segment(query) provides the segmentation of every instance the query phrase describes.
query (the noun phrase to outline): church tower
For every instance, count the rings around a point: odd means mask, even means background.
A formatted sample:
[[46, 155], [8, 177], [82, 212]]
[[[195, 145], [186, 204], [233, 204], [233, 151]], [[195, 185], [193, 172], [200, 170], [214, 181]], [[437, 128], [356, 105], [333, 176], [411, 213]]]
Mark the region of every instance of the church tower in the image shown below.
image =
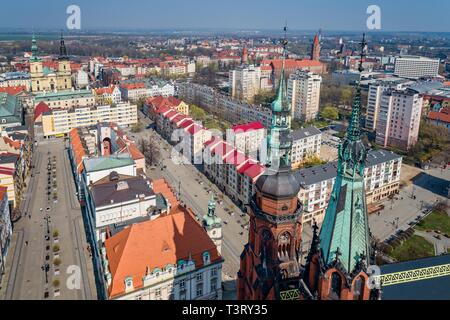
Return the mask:
[[216, 204], [214, 200], [214, 196], [213, 195], [208, 205], [208, 213], [203, 218], [203, 226], [209, 236], [216, 246], [219, 253], [221, 255], [222, 233], [222, 222], [220, 218], [215, 214]]
[[[273, 113], [268, 142], [268, 153], [269, 163], [264, 175], [259, 178], [256, 183], [256, 194], [249, 205], [250, 223], [248, 244], [246, 244], [240, 258], [241, 263], [238, 275], [237, 296], [239, 300], [269, 300], [280, 299], [280, 293], [297, 288], [300, 280], [300, 270], [301, 218], [301, 205], [298, 199], [300, 185], [291, 170], [290, 157], [292, 142], [290, 123], [291, 112], [287, 97], [283, 58], [283, 68], [276, 98], [271, 107]], [[286, 55], [286, 49], [287, 41], [283, 40], [284, 58]]]
[[[361, 139], [361, 87], [358, 81], [352, 108], [352, 115], [345, 139], [339, 148], [339, 159], [337, 176], [320, 233], [317, 233], [319, 227], [315, 226], [311, 250], [307, 259], [304, 280], [310, 291], [317, 299], [326, 300], [367, 300], [371, 298], [377, 298], [380, 293], [376, 290], [371, 290], [368, 285], [369, 277], [366, 270], [373, 260], [369, 227], [365, 192], [364, 173], [367, 150]], [[359, 71], [363, 71], [362, 64], [365, 54], [366, 43], [364, 36], [361, 46], [361, 57]]]
[[39, 57], [37, 42], [36, 38], [34, 33], [33, 32], [32, 41], [32, 48], [31, 46], [32, 55], [29, 61], [30, 63], [31, 88], [33, 92], [41, 91], [43, 87], [41, 82], [40, 81], [43, 77], [43, 66], [42, 61]]
[[57, 83], [58, 90], [66, 90], [72, 88], [71, 71], [69, 56], [67, 54], [67, 50], [65, 44], [64, 37], [61, 31], [60, 47], [60, 51], [58, 59]]
[[319, 61], [320, 59], [321, 46], [320, 42], [319, 37], [318, 35], [315, 35], [311, 51], [311, 60]]

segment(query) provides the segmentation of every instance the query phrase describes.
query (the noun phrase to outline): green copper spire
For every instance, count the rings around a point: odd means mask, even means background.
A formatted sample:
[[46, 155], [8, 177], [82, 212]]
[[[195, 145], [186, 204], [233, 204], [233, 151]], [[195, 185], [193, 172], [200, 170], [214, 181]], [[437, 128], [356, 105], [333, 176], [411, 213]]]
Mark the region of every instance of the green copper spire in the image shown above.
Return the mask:
[[213, 194], [208, 204], [208, 211], [207, 215], [204, 215], [203, 220], [203, 224], [205, 228], [210, 229], [216, 227], [220, 227], [222, 222], [220, 218], [216, 216], [215, 211], [216, 207], [216, 203]]
[[214, 197], [215, 196], [212, 196], [208, 204], [208, 216], [210, 217], [214, 217], [215, 215], [216, 203]]
[[36, 38], [34, 33], [33, 32], [32, 39], [32, 48], [31, 46], [32, 55], [30, 61], [36, 62], [34, 61], [39, 61], [38, 52], [38, 48]]
[[[337, 264], [349, 274], [364, 265], [370, 253], [370, 242], [364, 178], [364, 169], [367, 151], [361, 140], [360, 120], [361, 116], [361, 95], [360, 82], [358, 80], [354, 99], [352, 114], [346, 137], [339, 147], [339, 155], [338, 172], [320, 234], [320, 246], [325, 265], [329, 266]], [[361, 44], [361, 57], [359, 71], [363, 71], [362, 65], [365, 54], [364, 50], [366, 46], [365, 36]]]
[[285, 37], [282, 42], [284, 48], [283, 52], [282, 67], [276, 98], [271, 104], [272, 116], [270, 131], [268, 137], [268, 165], [275, 169], [280, 168], [291, 168], [290, 155], [292, 147], [292, 139], [290, 135], [291, 131], [291, 107], [287, 100], [287, 93], [285, 73], [285, 69], [286, 47], [288, 43], [286, 38], [287, 26], [284, 29], [285, 33]]

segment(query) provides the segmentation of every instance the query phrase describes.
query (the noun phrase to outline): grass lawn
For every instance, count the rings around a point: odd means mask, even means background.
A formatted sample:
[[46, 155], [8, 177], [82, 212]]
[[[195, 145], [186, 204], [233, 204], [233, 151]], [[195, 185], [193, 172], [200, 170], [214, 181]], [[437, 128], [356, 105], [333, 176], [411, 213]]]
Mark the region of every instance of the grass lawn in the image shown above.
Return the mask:
[[430, 257], [435, 255], [434, 245], [430, 243], [423, 238], [419, 236], [413, 235], [412, 237], [405, 241], [402, 245], [395, 248], [391, 254], [392, 257], [399, 261], [406, 261], [413, 260], [421, 258]]
[[418, 230], [425, 231], [434, 231], [434, 230], [442, 232], [444, 234], [449, 234], [450, 236], [450, 218], [447, 213], [438, 211], [434, 211], [427, 217], [419, 223], [416, 227]]

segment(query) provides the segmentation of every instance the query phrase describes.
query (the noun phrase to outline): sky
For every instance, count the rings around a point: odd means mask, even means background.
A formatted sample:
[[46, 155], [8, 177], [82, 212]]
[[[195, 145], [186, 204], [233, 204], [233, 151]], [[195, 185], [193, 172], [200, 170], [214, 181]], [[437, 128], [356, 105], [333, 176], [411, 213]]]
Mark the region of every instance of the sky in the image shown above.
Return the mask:
[[245, 30], [279, 29], [283, 27], [286, 19], [291, 30], [316, 30], [320, 28], [324, 30], [361, 31], [367, 30], [366, 22], [369, 16], [366, 12], [369, 5], [378, 5], [381, 10], [381, 31], [401, 31], [450, 32], [448, 17], [450, 10], [450, 1], [444, 0], [280, 0], [165, 0], [37, 0], [24, 0], [20, 1], [4, 1], [1, 6], [0, 17], [0, 28], [51, 29], [65, 28], [68, 15], [65, 11], [69, 5], [78, 5], [81, 10], [81, 30], [96, 29], [222, 29]]

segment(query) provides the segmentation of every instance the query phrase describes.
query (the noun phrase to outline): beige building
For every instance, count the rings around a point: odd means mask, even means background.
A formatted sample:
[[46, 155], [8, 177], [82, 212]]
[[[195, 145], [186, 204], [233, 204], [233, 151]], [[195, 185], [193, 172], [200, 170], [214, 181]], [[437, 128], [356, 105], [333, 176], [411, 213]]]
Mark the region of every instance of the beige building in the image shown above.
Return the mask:
[[[323, 221], [330, 197], [335, 183], [337, 172], [337, 162], [331, 162], [324, 165], [314, 167], [300, 170], [296, 172], [297, 178], [300, 182], [302, 187], [299, 194], [299, 198], [303, 206], [303, 219], [302, 223], [311, 223], [314, 219], [319, 225]], [[381, 150], [369, 152], [366, 162], [365, 175], [365, 183], [367, 204], [370, 211], [372, 205], [389, 197], [398, 193], [400, 185], [400, 178], [402, 161], [402, 157], [392, 152]]]
[[35, 37], [33, 35], [32, 46], [32, 56], [30, 59], [31, 91], [34, 92], [51, 91], [72, 89], [71, 69], [70, 62], [67, 53], [63, 38], [61, 36], [60, 53], [58, 60], [58, 67], [56, 71], [48, 67], [44, 67], [42, 60], [38, 56], [38, 49]]
[[81, 107], [69, 110], [65, 109], [55, 109], [42, 115], [42, 119], [43, 133], [45, 138], [56, 137], [62, 137], [69, 133], [71, 129], [78, 127], [82, 127], [94, 125], [101, 122], [113, 122], [120, 126], [130, 126], [138, 123], [137, 106], [129, 103], [120, 103], [115, 106]]
[[259, 91], [264, 90], [272, 90], [271, 82], [269, 77], [263, 77], [260, 67], [252, 65], [243, 65], [234, 70], [230, 71], [229, 75], [229, 79], [232, 96], [233, 98], [249, 102], [253, 101], [254, 97]]
[[320, 94], [322, 79], [320, 75], [308, 71], [298, 70], [296, 72], [290, 75], [288, 83], [288, 100], [292, 106], [292, 117], [304, 121], [309, 121], [317, 118], [319, 112]]
[[95, 106], [96, 102], [94, 94], [89, 90], [65, 90], [67, 91], [51, 92], [47, 92], [36, 95], [34, 99], [34, 106], [36, 107], [39, 103], [44, 102], [51, 109], [70, 109], [80, 107], [84, 107]]
[[320, 157], [322, 137], [322, 132], [315, 127], [310, 127], [306, 128], [303, 128], [292, 132], [293, 143], [292, 147], [291, 156], [291, 162], [293, 169], [298, 167], [309, 157]]

